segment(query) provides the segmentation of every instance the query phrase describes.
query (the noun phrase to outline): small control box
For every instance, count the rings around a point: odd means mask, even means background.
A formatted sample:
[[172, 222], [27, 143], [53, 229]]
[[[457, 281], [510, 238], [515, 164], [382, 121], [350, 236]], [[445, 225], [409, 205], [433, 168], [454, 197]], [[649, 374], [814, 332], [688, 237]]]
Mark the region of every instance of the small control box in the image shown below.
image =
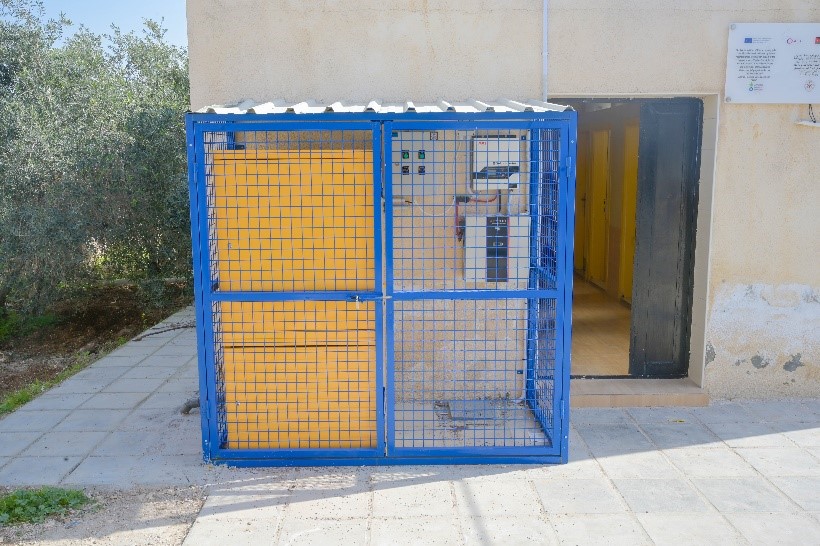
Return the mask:
[[489, 216], [466, 216], [464, 230], [465, 254], [465, 280], [469, 282], [517, 282], [528, 283], [529, 272], [530, 217], [522, 215], [491, 215]]
[[471, 140], [472, 172], [471, 179], [471, 187], [474, 192], [493, 192], [518, 188], [521, 162], [521, 142], [520, 137], [513, 135], [495, 135], [493, 136], [474, 136]]
[[439, 185], [434, 166], [436, 152], [439, 148], [438, 138], [433, 138], [433, 133], [429, 131], [393, 131], [392, 167], [393, 195], [410, 198], [431, 196], [439, 194]]

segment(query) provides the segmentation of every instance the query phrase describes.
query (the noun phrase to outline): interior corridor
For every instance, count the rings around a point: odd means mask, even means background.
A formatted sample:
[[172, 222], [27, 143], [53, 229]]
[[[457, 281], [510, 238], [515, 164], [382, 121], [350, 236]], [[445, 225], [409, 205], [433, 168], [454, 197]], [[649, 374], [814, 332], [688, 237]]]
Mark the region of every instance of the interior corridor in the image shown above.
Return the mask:
[[576, 275], [574, 279], [573, 300], [573, 320], [571, 370], [572, 376], [627, 376], [629, 372], [630, 308], [599, 288]]

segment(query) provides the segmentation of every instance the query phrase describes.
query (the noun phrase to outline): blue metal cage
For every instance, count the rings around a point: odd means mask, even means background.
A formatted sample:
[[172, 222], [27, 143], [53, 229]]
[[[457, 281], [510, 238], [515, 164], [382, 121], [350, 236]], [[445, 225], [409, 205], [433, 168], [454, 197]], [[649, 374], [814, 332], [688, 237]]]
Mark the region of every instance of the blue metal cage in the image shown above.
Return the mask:
[[576, 128], [575, 112], [521, 110], [460, 112], [378, 111], [304, 113], [192, 113], [187, 118], [193, 251], [204, 460], [240, 466], [480, 463], [559, 463], [567, 460]]

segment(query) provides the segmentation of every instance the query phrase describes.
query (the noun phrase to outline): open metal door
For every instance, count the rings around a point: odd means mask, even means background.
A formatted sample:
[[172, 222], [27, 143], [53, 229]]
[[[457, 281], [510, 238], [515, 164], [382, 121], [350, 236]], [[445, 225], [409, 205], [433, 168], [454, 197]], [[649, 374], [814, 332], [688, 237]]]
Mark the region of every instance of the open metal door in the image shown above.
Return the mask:
[[694, 264], [694, 256], [703, 108], [701, 101], [696, 99], [673, 99], [643, 103], [641, 107], [636, 226], [636, 239], [630, 348], [630, 376], [675, 377], [686, 375], [688, 368]]

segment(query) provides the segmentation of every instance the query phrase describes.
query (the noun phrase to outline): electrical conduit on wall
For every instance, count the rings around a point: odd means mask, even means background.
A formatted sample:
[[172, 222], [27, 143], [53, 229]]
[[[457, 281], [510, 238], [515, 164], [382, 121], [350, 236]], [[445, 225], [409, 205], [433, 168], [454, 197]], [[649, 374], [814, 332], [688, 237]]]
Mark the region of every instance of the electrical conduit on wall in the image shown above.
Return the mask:
[[546, 103], [548, 100], [548, 81], [547, 83], [548, 70], [548, 0], [543, 0], [542, 21], [542, 100]]

